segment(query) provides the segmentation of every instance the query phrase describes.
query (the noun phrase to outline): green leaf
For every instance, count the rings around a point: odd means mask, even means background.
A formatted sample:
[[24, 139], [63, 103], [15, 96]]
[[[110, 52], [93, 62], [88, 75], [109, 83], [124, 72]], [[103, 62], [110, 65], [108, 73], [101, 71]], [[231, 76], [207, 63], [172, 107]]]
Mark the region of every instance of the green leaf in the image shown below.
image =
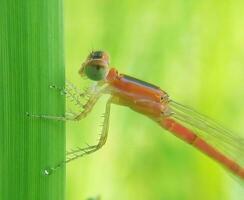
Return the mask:
[[46, 167], [52, 167], [65, 159], [65, 126], [64, 122], [46, 120], [27, 117], [26, 112], [37, 114], [64, 115], [65, 103], [64, 97], [60, 95], [58, 91], [50, 89], [49, 85], [53, 84], [62, 87], [64, 86], [63, 32], [62, 11], [62, 1], [52, 0], [35, 1], [31, 0], [16, 1], [12, 0], [2, 0], [0, 9], [0, 115], [0, 200], [64, 200], [65, 172], [65, 168], [63, 167], [57, 170], [51, 176], [44, 176], [42, 172]]

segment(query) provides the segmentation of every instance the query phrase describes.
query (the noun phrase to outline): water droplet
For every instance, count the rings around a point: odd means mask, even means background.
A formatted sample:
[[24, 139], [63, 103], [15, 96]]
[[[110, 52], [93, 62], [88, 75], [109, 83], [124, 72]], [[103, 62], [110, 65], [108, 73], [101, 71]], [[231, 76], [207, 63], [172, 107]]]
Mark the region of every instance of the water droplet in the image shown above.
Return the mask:
[[48, 176], [52, 174], [53, 170], [51, 168], [47, 168], [45, 169], [44, 169], [42, 173], [43, 173], [44, 176]]

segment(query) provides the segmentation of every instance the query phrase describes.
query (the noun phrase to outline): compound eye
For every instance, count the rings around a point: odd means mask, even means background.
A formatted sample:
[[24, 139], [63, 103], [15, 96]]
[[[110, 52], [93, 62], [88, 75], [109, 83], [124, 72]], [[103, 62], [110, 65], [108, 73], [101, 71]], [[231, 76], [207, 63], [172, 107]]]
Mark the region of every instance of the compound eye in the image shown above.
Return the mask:
[[89, 65], [84, 68], [84, 72], [88, 78], [95, 81], [99, 81], [105, 78], [107, 70], [103, 67], [105, 66], [95, 65]]
[[96, 52], [92, 52], [91, 57], [91, 59], [102, 59], [103, 57], [104, 52], [102, 51], [94, 51]]

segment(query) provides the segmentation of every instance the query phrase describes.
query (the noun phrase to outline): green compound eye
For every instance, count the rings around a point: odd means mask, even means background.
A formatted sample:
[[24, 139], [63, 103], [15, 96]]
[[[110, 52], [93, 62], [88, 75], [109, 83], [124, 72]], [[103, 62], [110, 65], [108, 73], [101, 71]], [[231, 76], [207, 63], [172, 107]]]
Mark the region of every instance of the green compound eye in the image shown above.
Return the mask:
[[107, 71], [103, 66], [95, 65], [89, 65], [85, 67], [84, 72], [88, 78], [95, 81], [99, 81], [105, 78], [106, 74], [106, 70]]

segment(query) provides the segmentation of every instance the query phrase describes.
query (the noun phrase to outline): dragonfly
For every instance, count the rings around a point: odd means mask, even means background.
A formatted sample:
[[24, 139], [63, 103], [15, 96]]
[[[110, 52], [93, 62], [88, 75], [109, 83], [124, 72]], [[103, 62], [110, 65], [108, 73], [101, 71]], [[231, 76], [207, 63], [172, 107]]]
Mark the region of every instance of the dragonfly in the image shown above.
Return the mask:
[[[155, 121], [158, 125], [201, 152], [214, 160], [240, 179], [244, 180], [244, 161], [242, 156], [244, 151], [244, 140], [214, 121], [190, 108], [179, 103], [171, 99], [167, 93], [159, 87], [150, 83], [146, 82], [125, 74], [119, 73], [118, 70], [110, 66], [110, 59], [109, 54], [104, 51], [92, 51], [82, 65], [79, 71], [79, 75], [84, 78], [90, 79], [94, 83], [89, 89], [82, 93], [74, 92], [74, 90], [72, 95], [71, 89], [66, 89], [64, 93], [70, 93], [70, 95], [82, 109], [75, 113], [69, 113], [64, 116], [36, 115], [27, 113], [29, 116], [47, 119], [60, 120], [66, 121], [67, 120], [78, 121], [86, 117], [91, 111], [101, 96], [105, 95], [109, 95], [105, 108], [104, 119], [101, 133], [97, 144], [88, 146], [84, 148], [78, 148], [68, 152], [66, 159], [55, 166], [44, 170], [44, 175], [49, 175], [56, 170], [65, 164], [76, 159], [92, 153], [103, 147], [106, 142], [108, 135], [111, 104], [114, 104], [128, 107], [134, 111], [144, 115]], [[81, 104], [78, 97], [87, 97], [86, 104]], [[52, 86], [52, 88], [61, 89], [55, 86]]]

